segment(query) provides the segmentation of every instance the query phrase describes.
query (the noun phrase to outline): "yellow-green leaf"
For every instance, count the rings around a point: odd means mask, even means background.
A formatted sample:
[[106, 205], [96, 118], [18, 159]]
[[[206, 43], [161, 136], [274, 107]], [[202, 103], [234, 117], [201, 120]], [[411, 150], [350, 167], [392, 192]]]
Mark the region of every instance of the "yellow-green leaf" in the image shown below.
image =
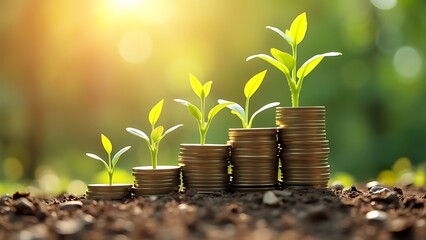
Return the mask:
[[205, 83], [202, 88], [202, 97], [203, 99], [207, 97], [209, 94], [211, 90], [212, 81], [208, 81], [210, 82]]
[[111, 142], [105, 135], [101, 134], [101, 138], [102, 144], [105, 150], [108, 154], [111, 154], [112, 150], [112, 146]]
[[255, 75], [249, 80], [245, 86], [244, 91], [245, 96], [247, 99], [251, 98], [258, 89], [263, 81], [264, 78], [266, 74], [267, 70], [265, 70]]
[[292, 71], [295, 66], [295, 60], [293, 56], [287, 53], [282, 51], [275, 48], [271, 48], [271, 53], [274, 58], [285, 65], [289, 70], [290, 71]]
[[288, 68], [282, 63], [268, 55], [264, 54], [256, 54], [258, 55], [253, 55], [247, 58], [246, 61], [248, 61], [255, 58], [259, 58], [264, 60], [268, 62], [280, 70], [287, 76], [291, 73], [290, 72]]
[[164, 127], [163, 126], [159, 126], [155, 128], [151, 133], [151, 138], [153, 142], [159, 142], [157, 141], [161, 140], [162, 135], [164, 130]]
[[153, 125], [153, 128], [159, 118], [161, 114], [164, 101], [164, 99], [162, 99], [152, 108], [149, 114], [149, 121], [152, 127]]
[[193, 90], [196, 94], [198, 97], [202, 98], [203, 87], [201, 83], [194, 75], [190, 74], [190, 83]]
[[342, 54], [338, 52], [328, 52], [330, 53], [319, 54], [314, 56], [308, 60], [301, 66], [297, 72], [297, 76], [300, 80], [301, 79], [305, 77], [321, 62], [324, 57], [333, 56], [338, 56]]
[[307, 30], [307, 22], [306, 13], [304, 12], [295, 18], [291, 25], [290, 30], [290, 35], [296, 45], [300, 43], [304, 38], [305, 34]]

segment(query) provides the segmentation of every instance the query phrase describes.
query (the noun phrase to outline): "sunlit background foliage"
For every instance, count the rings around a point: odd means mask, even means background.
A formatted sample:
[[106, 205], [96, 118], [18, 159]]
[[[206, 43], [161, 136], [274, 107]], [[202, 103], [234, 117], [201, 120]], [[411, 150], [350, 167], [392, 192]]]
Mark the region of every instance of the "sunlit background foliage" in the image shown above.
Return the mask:
[[[149, 108], [164, 97], [165, 103], [160, 125], [171, 126], [182, 122], [184, 126], [163, 140], [159, 155], [159, 164], [177, 164], [179, 143], [198, 143], [198, 135], [195, 122], [183, 107], [172, 101], [175, 97], [196, 101], [189, 84], [188, 74], [193, 73], [203, 82], [214, 81], [208, 106], [212, 106], [218, 98], [244, 102], [243, 86], [250, 77], [265, 69], [269, 69], [263, 84], [251, 101], [254, 109], [273, 101], [280, 101], [282, 106], [291, 106], [288, 87], [281, 73], [263, 61], [244, 62], [247, 56], [270, 51], [271, 46], [288, 51], [287, 46], [275, 33], [266, 29], [267, 25], [286, 29], [297, 15], [306, 10], [308, 19], [308, 33], [299, 48], [299, 60], [303, 61], [315, 54], [331, 51], [343, 52], [343, 56], [326, 60], [306, 79], [300, 99], [300, 105], [325, 105], [327, 109], [327, 132], [331, 147], [330, 162], [333, 176], [349, 183], [377, 178], [388, 184], [396, 184], [402, 178], [424, 185], [426, 150], [426, 94], [425, 63], [426, 2], [411, 0], [266, 0], [262, 1], [248, 0], [89, 0], [14, 0], [0, 2], [0, 193], [27, 190], [37, 193], [84, 192], [86, 183], [107, 182], [107, 175], [100, 163], [85, 156], [85, 152], [102, 153], [100, 133], [108, 135], [117, 150], [127, 145], [134, 146], [119, 162], [114, 182], [132, 182], [131, 167], [150, 164], [149, 152], [143, 142], [129, 135], [124, 129], [130, 127], [149, 129], [148, 117]], [[224, 143], [227, 139], [227, 129], [241, 124], [236, 117], [224, 111], [214, 121], [206, 141], [210, 143]], [[274, 110], [269, 110], [255, 119], [254, 126], [274, 126]]]

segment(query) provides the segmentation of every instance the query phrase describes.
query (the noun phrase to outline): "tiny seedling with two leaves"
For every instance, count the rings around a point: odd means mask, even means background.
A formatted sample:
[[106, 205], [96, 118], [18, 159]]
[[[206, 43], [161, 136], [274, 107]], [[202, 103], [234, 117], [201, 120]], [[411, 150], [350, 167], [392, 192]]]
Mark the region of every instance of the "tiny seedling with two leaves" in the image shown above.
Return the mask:
[[330, 52], [316, 55], [309, 59], [297, 70], [297, 48], [304, 38], [307, 30], [307, 22], [306, 13], [302, 13], [294, 19], [289, 29], [284, 32], [277, 28], [269, 26], [267, 28], [277, 33], [291, 46], [292, 54], [284, 52], [275, 48], [270, 48], [271, 56], [264, 54], [259, 54], [248, 57], [246, 61], [256, 58], [262, 59], [268, 62], [283, 72], [288, 82], [290, 88], [293, 107], [299, 107], [299, 98], [304, 78], [321, 62], [324, 57], [337, 56], [342, 54], [338, 52]]
[[90, 153], [86, 153], [87, 156], [96, 160], [101, 161], [104, 165], [107, 171], [109, 179], [109, 185], [112, 185], [112, 181], [115, 168], [115, 167], [121, 156], [124, 153], [131, 148], [131, 146], [127, 146], [118, 151], [111, 159], [112, 148], [112, 144], [111, 142], [105, 135], [101, 134], [101, 141], [104, 148], [107, 153], [108, 157], [108, 161], [106, 161], [100, 157], [94, 154]]
[[201, 107], [200, 109], [193, 104], [185, 100], [179, 99], [175, 99], [175, 101], [187, 107], [192, 116], [196, 119], [200, 136], [200, 141], [201, 145], [204, 145], [206, 141], [206, 136], [209, 128], [214, 117], [223, 109], [228, 106], [232, 104], [232, 102], [224, 102], [220, 103], [212, 108], [209, 112], [207, 116], [207, 121], [206, 118], [206, 98], [209, 94], [211, 89], [212, 81], [207, 82], [203, 85], [194, 75], [190, 74], [190, 83], [192, 88], [195, 93], [199, 98], [201, 102]]
[[134, 128], [126, 128], [126, 131], [145, 140], [148, 146], [151, 156], [152, 164], [152, 168], [155, 169], [157, 168], [158, 153], [161, 140], [168, 134], [173, 131], [182, 126], [182, 123], [172, 127], [165, 131], [163, 126], [155, 126], [161, 114], [163, 106], [164, 100], [165, 99], [161, 99], [150, 111], [149, 116], [149, 121], [151, 125], [151, 132], [150, 137], [142, 131], [138, 129]]
[[[264, 70], [251, 78], [246, 84], [244, 90], [244, 94], [246, 98], [245, 109], [240, 105], [236, 103], [227, 106], [227, 108], [231, 109], [231, 113], [235, 114], [241, 121], [243, 128], [251, 128], [255, 116], [264, 111], [268, 109], [279, 105], [279, 102], [275, 102], [267, 104], [259, 109], [250, 117], [249, 114], [249, 105], [251, 97], [253, 96], [258, 89], [262, 83], [266, 74], [267, 70]], [[221, 99], [217, 102], [222, 103], [230, 102], [225, 100]]]

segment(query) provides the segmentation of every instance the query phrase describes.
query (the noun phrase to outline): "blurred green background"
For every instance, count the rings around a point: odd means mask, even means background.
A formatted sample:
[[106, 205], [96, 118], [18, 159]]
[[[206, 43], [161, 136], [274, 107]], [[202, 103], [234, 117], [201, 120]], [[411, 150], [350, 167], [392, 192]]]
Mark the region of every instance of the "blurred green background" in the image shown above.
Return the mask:
[[[396, 160], [403, 157], [403, 166], [410, 169], [426, 161], [426, 94], [425, 63], [426, 2], [411, 0], [306, 0], [294, 1], [214, 0], [42, 0], [38, 1], [16, 0], [0, 2], [0, 193], [21, 190], [56, 193], [63, 191], [74, 193], [84, 193], [86, 183], [105, 181], [106, 177], [102, 164], [85, 156], [89, 152], [105, 156], [100, 140], [101, 132], [110, 138], [115, 151], [127, 145], [133, 148], [120, 159], [114, 182], [132, 181], [131, 170], [133, 166], [150, 164], [149, 153], [144, 141], [127, 133], [124, 129], [130, 127], [149, 130], [148, 111], [156, 103], [164, 97], [165, 105], [159, 123], [167, 127], [180, 123], [186, 125], [163, 140], [159, 155], [159, 164], [176, 164], [180, 143], [197, 143], [199, 138], [195, 122], [184, 107], [174, 102], [174, 97], [195, 101], [195, 95], [190, 88], [188, 74], [192, 73], [203, 82], [214, 81], [208, 104], [210, 108], [219, 97], [243, 103], [243, 86], [250, 77], [265, 69], [269, 69], [264, 83], [252, 100], [253, 108], [275, 101], [280, 101], [282, 106], [290, 106], [291, 102], [287, 83], [279, 71], [261, 60], [245, 61], [248, 56], [259, 53], [268, 53], [272, 46], [289, 52], [287, 44], [276, 34], [264, 27], [270, 25], [285, 30], [295, 17], [306, 10], [308, 19], [308, 33], [299, 48], [299, 65], [315, 54], [331, 51], [341, 51], [344, 56], [326, 59], [306, 78], [300, 99], [301, 105], [325, 105], [327, 109], [327, 132], [331, 147], [330, 162], [334, 176], [349, 174], [357, 181], [366, 181], [377, 177], [383, 169], [391, 169]], [[226, 143], [228, 127], [240, 127], [239, 119], [224, 110], [214, 121], [207, 137], [209, 143]], [[274, 126], [274, 110], [268, 110], [255, 120], [254, 126]]]

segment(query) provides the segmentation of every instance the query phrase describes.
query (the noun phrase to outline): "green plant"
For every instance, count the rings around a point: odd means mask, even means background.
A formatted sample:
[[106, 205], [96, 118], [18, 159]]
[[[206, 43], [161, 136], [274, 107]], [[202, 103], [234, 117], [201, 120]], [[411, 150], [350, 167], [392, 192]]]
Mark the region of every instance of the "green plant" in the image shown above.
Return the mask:
[[185, 100], [179, 99], [175, 99], [175, 101], [187, 107], [189, 111], [196, 120], [197, 121], [200, 137], [200, 141], [201, 145], [204, 145], [206, 140], [206, 135], [209, 128], [214, 117], [224, 108], [233, 103], [227, 102], [220, 103], [212, 108], [209, 112], [207, 116], [207, 121], [205, 120], [206, 114], [205, 115], [206, 110], [205, 108], [206, 102], [206, 98], [209, 94], [211, 89], [212, 81], [207, 82], [203, 86], [201, 83], [194, 75], [190, 74], [190, 83], [192, 88], [195, 93], [199, 98], [201, 102], [201, 109], [197, 108], [196, 106]]
[[[254, 119], [256, 115], [263, 111], [268, 109], [279, 105], [281, 103], [277, 102], [270, 103], [264, 106], [259, 109], [249, 118], [249, 105], [250, 99], [258, 89], [262, 83], [266, 74], [267, 70], [264, 70], [251, 78], [246, 84], [244, 88], [244, 94], [246, 98], [245, 109], [240, 105], [236, 103], [227, 106], [227, 108], [231, 109], [231, 113], [235, 114], [241, 121], [244, 128], [251, 128]], [[225, 100], [221, 99], [217, 101], [220, 103], [230, 102]]]
[[279, 34], [291, 47], [292, 51], [292, 55], [272, 47], [270, 51], [272, 56], [261, 54], [253, 55], [247, 58], [248, 61], [254, 58], [259, 58], [268, 62], [283, 72], [287, 80], [291, 92], [292, 106], [297, 108], [299, 105], [299, 98], [304, 78], [321, 62], [324, 57], [337, 56], [342, 54], [338, 52], [330, 52], [316, 55], [308, 60], [297, 70], [297, 51], [298, 46], [302, 41], [304, 39], [307, 28], [307, 24], [306, 13], [302, 13], [294, 19], [289, 29], [284, 32], [277, 28], [269, 26], [266, 27]]
[[151, 132], [150, 137], [142, 131], [135, 128], [126, 128], [126, 131], [145, 140], [148, 146], [151, 156], [152, 164], [152, 168], [155, 169], [157, 168], [157, 162], [159, 147], [161, 140], [169, 133], [184, 125], [179, 124], [170, 128], [164, 132], [164, 127], [162, 126], [155, 127], [155, 123], [156, 124], [161, 114], [164, 101], [162, 98], [150, 111], [149, 116], [149, 121], [151, 125]]
[[86, 153], [87, 156], [96, 160], [97, 160], [101, 161], [104, 165], [106, 167], [109, 179], [109, 185], [112, 185], [112, 180], [115, 168], [115, 166], [119, 160], [122, 154], [126, 152], [127, 150], [131, 148], [131, 146], [127, 146], [118, 151], [111, 159], [112, 148], [112, 144], [111, 142], [105, 135], [101, 134], [101, 141], [104, 148], [107, 153], [108, 157], [108, 162], [96, 155], [91, 153]]

